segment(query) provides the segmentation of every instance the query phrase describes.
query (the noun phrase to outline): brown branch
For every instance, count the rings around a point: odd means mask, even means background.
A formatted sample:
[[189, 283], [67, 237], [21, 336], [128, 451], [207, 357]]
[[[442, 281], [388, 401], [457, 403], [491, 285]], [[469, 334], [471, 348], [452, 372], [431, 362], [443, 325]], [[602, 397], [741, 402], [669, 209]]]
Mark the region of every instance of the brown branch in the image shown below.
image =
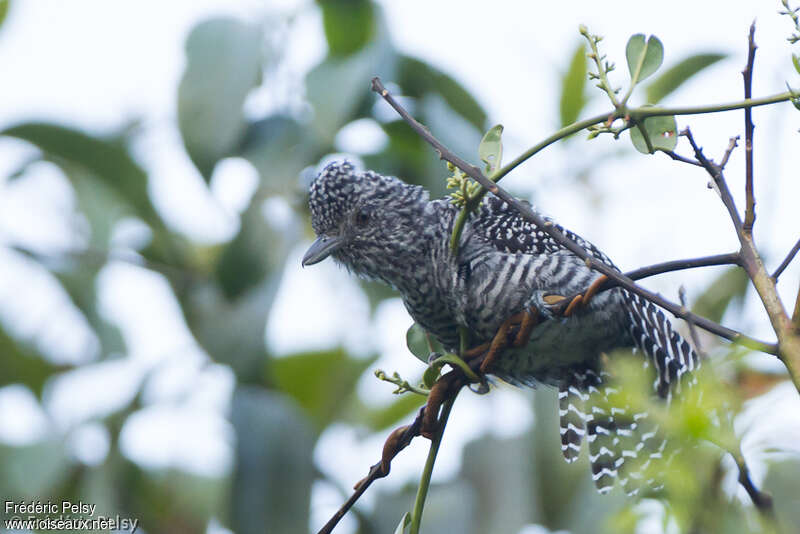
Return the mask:
[[[738, 252], [733, 253], [729, 253], [697, 258], [670, 261], [639, 268], [625, 273], [625, 275], [632, 280], [637, 280], [669, 272], [694, 268], [710, 266], [727, 265], [740, 265], [740, 257]], [[600, 287], [605, 290], [605, 285]]]
[[778, 339], [776, 354], [785, 365], [796, 388], [800, 393], [800, 337], [798, 323], [789, 318], [776, 289], [775, 280], [768, 273], [753, 239], [752, 232], [745, 229], [723, 174], [722, 168], [704, 156], [702, 150], [695, 141], [690, 131], [687, 127], [682, 133], [689, 141], [699, 162], [713, 179], [714, 186], [729, 214], [741, 246], [740, 253], [741, 264], [754, 286], [758, 294]]
[[[744, 111], [745, 127], [745, 169], [746, 181], [745, 185], [746, 199], [745, 218], [743, 228], [745, 232], [751, 233], [755, 219], [755, 200], [753, 188], [753, 135], [754, 125], [752, 119], [752, 109], [747, 107]], [[752, 94], [752, 78], [756, 47], [754, 40], [755, 24], [755, 20], [750, 26], [748, 42], [748, 57], [746, 67], [742, 72], [744, 83], [744, 91], [745, 99], [749, 99]]]
[[[689, 329], [691, 338], [694, 345], [695, 349], [701, 360], [707, 359], [707, 355], [702, 348], [696, 326], [693, 320], [689, 319], [687, 322]], [[682, 306], [688, 310], [688, 306], [686, 296], [686, 289], [682, 284], [679, 289], [679, 298]]]
[[672, 151], [664, 150], [659, 151], [663, 153], [672, 159], [684, 163], [702, 167], [702, 165], [695, 160], [690, 159], [680, 155]]
[[389, 474], [392, 460], [397, 454], [409, 445], [413, 438], [419, 435], [422, 425], [425, 407], [421, 407], [412, 425], [400, 427], [394, 430], [385, 441], [381, 460], [371, 467], [367, 476], [360, 480], [354, 487], [354, 492], [350, 497], [318, 532], [318, 534], [330, 534], [338, 523], [375, 480], [385, 477]]
[[733, 151], [738, 145], [739, 135], [731, 137], [729, 141], [729, 145], [725, 152], [721, 161], [719, 165], [720, 170], [724, 170], [726, 166]]
[[426, 405], [420, 408], [414, 421], [409, 425], [397, 428], [388, 436], [384, 444], [381, 461], [371, 466], [368, 475], [355, 484], [353, 493], [350, 497], [318, 532], [318, 534], [330, 534], [339, 522], [346, 514], [375, 480], [385, 477], [390, 473], [392, 459], [408, 446], [415, 437], [422, 435], [429, 438], [431, 433], [436, 431], [439, 421], [439, 414], [442, 404], [454, 398], [468, 381], [461, 369], [454, 369], [439, 378], [431, 389]]
[[[729, 214], [731, 220], [738, 236], [742, 234], [743, 223], [736, 207], [735, 202], [725, 181], [721, 166], [706, 158], [701, 148], [697, 145], [689, 128], [687, 127], [679, 134], [687, 138], [695, 154], [696, 159], [713, 179], [714, 188], [720, 197]], [[733, 138], [729, 147], [734, 144]]]
[[792, 261], [797, 253], [800, 249], [800, 239], [799, 239], [776, 270], [775, 270], [771, 276], [773, 280], [777, 281], [779, 277]]
[[523, 219], [531, 222], [565, 248], [584, 260], [587, 266], [611, 278], [620, 286], [650, 301], [667, 310], [675, 316], [684, 319], [690, 316], [696, 325], [726, 339], [740, 343], [751, 348], [776, 355], [777, 347], [773, 344], [765, 343], [749, 337], [741, 333], [694, 314], [650, 291], [635, 284], [631, 279], [593, 257], [576, 242], [568, 238], [555, 225], [547, 224], [544, 218], [486, 177], [478, 168], [470, 164], [452, 152], [431, 134], [429, 130], [411, 116], [394, 98], [384, 86], [378, 77], [372, 79], [372, 90], [381, 95], [384, 99], [411, 127], [419, 135], [434, 148], [441, 158], [450, 162], [475, 180], [486, 189], [513, 207]]
[[739, 470], [739, 474], [738, 481], [748, 494], [751, 500], [760, 513], [773, 524], [775, 524], [775, 514], [773, 504], [773, 500], [770, 494], [759, 490], [753, 482], [751, 478], [749, 469], [740, 450], [736, 451], [730, 451], [736, 463]]

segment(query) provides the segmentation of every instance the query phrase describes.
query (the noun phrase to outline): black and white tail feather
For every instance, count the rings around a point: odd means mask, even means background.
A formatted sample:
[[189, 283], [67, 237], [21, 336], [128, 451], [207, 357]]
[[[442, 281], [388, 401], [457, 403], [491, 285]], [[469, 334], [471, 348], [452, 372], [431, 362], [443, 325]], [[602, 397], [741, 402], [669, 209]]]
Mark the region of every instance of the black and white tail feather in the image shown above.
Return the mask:
[[[644, 413], [635, 413], [630, 407], [616, 402], [618, 391], [610, 382], [608, 373], [591, 369], [579, 369], [558, 387], [561, 446], [566, 462], [575, 462], [579, 457], [581, 443], [586, 436], [593, 480], [600, 493], [608, 493], [617, 481], [627, 494], [635, 496], [643, 487], [657, 490], [658, 484], [654, 479], [644, 479], [644, 475], [651, 462], [663, 457], [667, 443], [654, 422]], [[630, 321], [630, 331], [635, 351], [645, 355], [644, 365], [655, 369], [654, 393], [669, 403], [673, 392], [679, 392], [682, 384], [692, 384], [696, 379], [689, 373], [699, 367], [698, 356], [687, 341], [675, 332], [663, 312], [652, 303], [632, 293], [625, 291], [624, 298]]]

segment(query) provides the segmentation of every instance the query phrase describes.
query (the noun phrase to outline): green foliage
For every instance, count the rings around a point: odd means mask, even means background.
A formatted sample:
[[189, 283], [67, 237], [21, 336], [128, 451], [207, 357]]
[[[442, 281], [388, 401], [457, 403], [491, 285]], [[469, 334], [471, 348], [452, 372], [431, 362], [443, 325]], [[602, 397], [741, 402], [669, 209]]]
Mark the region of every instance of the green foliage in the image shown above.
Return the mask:
[[324, 30], [329, 49], [329, 53], [333, 56], [345, 56], [356, 52], [365, 46], [375, 31], [374, 12], [373, 4], [368, 0], [318, 0], [322, 13]]
[[713, 53], [690, 55], [662, 73], [647, 86], [646, 91], [646, 102], [650, 104], [656, 104], [673, 92], [691, 78], [703, 70], [726, 58], [727, 54]]
[[160, 220], [153, 207], [147, 192], [147, 175], [141, 167], [130, 155], [123, 139], [117, 137], [101, 138], [87, 134], [76, 129], [47, 123], [28, 122], [0, 130], [0, 135], [17, 138], [32, 144], [41, 150], [43, 158], [62, 166], [75, 166], [90, 173], [94, 179], [110, 190], [118, 200], [129, 208], [129, 214], [134, 215], [151, 224]]
[[411, 353], [421, 361], [427, 365], [430, 353], [443, 353], [444, 350], [440, 343], [426, 332], [419, 324], [414, 323], [408, 330], [406, 334], [406, 343]]
[[484, 135], [479, 145], [478, 151], [479, 157], [486, 165], [486, 174], [491, 177], [492, 173], [499, 169], [502, 163], [503, 146], [502, 141], [503, 126], [499, 124], [489, 129]]
[[240, 534], [252, 534], [268, 532], [305, 532], [309, 526], [307, 517], [311, 487], [314, 477], [314, 468], [310, 460], [314, 441], [312, 431], [306, 419], [295, 403], [284, 395], [255, 388], [240, 387], [234, 395], [231, 411], [231, 421], [238, 437], [236, 441], [236, 464], [230, 503], [232, 527]]
[[577, 121], [580, 113], [588, 101], [586, 94], [585, 88], [588, 70], [585, 44], [581, 43], [576, 49], [572, 56], [568, 69], [564, 74], [561, 81], [561, 93], [559, 105], [560, 117], [560, 124], [562, 127]]
[[406, 512], [402, 517], [395, 530], [393, 534], [404, 534], [406, 531], [406, 527], [408, 527], [411, 521], [411, 518], [409, 512]]
[[455, 80], [440, 70], [420, 60], [406, 56], [400, 56], [398, 60], [397, 73], [397, 82], [407, 96], [420, 98], [429, 93], [439, 94], [453, 110], [468, 121], [478, 130], [483, 130], [487, 119], [486, 113], [476, 99]]
[[657, 150], [662, 150], [671, 151], [676, 147], [678, 134], [676, 121], [674, 116], [657, 116], [644, 119], [641, 123], [630, 129], [631, 140], [635, 148], [640, 152], [646, 154], [650, 154]]
[[359, 359], [351, 358], [341, 349], [331, 351], [304, 353], [277, 359], [272, 362], [272, 374], [277, 387], [288, 394], [306, 413], [319, 432], [340, 415], [347, 401], [353, 394], [354, 386], [361, 375], [378, 357]]
[[730, 267], [717, 277], [712, 283], [695, 301], [692, 311], [701, 316], [706, 317], [716, 322], [721, 322], [724, 315], [732, 303], [742, 303], [749, 284], [749, 279], [743, 269], [739, 267]]
[[262, 60], [261, 56], [262, 34], [258, 28], [230, 18], [218, 18], [201, 23], [191, 33], [186, 44], [187, 66], [180, 84], [178, 94], [178, 122], [187, 152], [205, 179], [209, 180], [215, 165], [218, 160], [234, 153], [247, 128], [242, 108], [246, 95], [261, 82]]
[[1, 27], [7, 16], [10, 6], [10, 0], [0, 0], [0, 27]]
[[8, 335], [4, 330], [0, 328], [0, 370], [0, 386], [5, 386], [11, 384], [21, 384], [29, 388], [37, 397], [41, 396], [42, 390], [47, 380], [62, 368], [52, 363], [31, 347], [15, 340]]
[[645, 43], [644, 34], [636, 34], [631, 37], [628, 42], [626, 48], [626, 57], [632, 84], [635, 85], [648, 77], [652, 74], [659, 68], [663, 61], [664, 50], [662, 44], [658, 38], [654, 36], [650, 36]]

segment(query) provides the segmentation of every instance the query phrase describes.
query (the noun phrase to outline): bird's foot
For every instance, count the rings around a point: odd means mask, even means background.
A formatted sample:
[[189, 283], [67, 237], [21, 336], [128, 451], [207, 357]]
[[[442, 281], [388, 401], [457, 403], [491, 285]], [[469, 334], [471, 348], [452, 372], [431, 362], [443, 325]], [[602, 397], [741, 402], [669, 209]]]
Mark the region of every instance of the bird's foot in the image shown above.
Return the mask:
[[[577, 309], [586, 307], [600, 288], [608, 279], [607, 275], [602, 275], [594, 280], [584, 293], [574, 296], [561, 314], [564, 317], [570, 317]], [[555, 294], [550, 294], [542, 297], [542, 301], [549, 306], [554, 306], [562, 304], [567, 297]]]

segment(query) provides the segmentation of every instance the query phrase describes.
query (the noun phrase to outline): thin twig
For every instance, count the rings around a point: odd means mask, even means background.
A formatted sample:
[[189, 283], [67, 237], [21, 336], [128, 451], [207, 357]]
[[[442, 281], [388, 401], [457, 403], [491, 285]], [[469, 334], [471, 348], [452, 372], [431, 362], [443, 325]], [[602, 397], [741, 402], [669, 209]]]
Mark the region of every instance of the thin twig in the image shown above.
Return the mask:
[[800, 249], [800, 239], [799, 239], [779, 266], [773, 273], [771, 276], [772, 279], [777, 281], [779, 277], [792, 261]]
[[[702, 348], [696, 326], [693, 320], [688, 319], [687, 322], [695, 350], [702, 360], [706, 359], [707, 355]], [[688, 310], [688, 306], [686, 296], [686, 289], [682, 284], [679, 289], [679, 298], [682, 306]]]
[[719, 165], [720, 170], [724, 170], [726, 166], [733, 151], [738, 145], [739, 135], [730, 138], [728, 148], [727, 148]]
[[[627, 277], [634, 281], [653, 276], [669, 272], [694, 268], [710, 266], [727, 265], [739, 265], [740, 261], [740, 257], [738, 252], [696, 258], [670, 261], [639, 268], [625, 273]], [[603, 285], [600, 289], [607, 289]]]
[[[744, 231], [750, 233], [752, 231], [755, 220], [755, 200], [753, 188], [753, 133], [754, 127], [752, 119], [752, 112], [751, 108], [745, 108], [744, 112], [745, 126], [745, 171], [746, 181], [745, 185], [746, 199], [745, 218], [743, 228]], [[751, 98], [752, 92], [752, 81], [753, 67], [755, 58], [756, 46], [754, 41], [755, 21], [750, 26], [748, 42], [748, 58], [746, 66], [742, 72], [744, 84], [744, 95], [745, 99]]]
[[510, 205], [526, 220], [532, 223], [559, 243], [585, 261], [588, 266], [615, 280], [620, 286], [662, 307], [677, 317], [685, 319], [690, 316], [698, 326], [726, 339], [740, 343], [751, 348], [772, 354], [778, 354], [776, 345], [762, 342], [687, 311], [680, 306], [648, 290], [637, 285], [630, 279], [604, 263], [600, 262], [591, 256], [579, 244], [565, 236], [554, 224], [547, 225], [544, 218], [486, 177], [478, 168], [470, 164], [452, 152], [430, 133], [430, 131], [412, 117], [408, 113], [394, 98], [384, 86], [378, 77], [372, 79], [372, 89], [383, 97], [413, 129], [435, 149], [442, 159], [447, 160], [467, 174], [496, 196]]
[[731, 220], [738, 235], [742, 234], [742, 221], [736, 207], [735, 202], [731, 194], [723, 175], [722, 168], [704, 155], [702, 149], [695, 141], [690, 129], [687, 127], [680, 133], [687, 138], [695, 154], [697, 160], [712, 178], [714, 182], [714, 186], [729, 214]]
[[687, 158], [676, 153], [672, 151], [662, 150], [660, 152], [664, 153], [672, 159], [684, 163], [702, 167], [700, 163], [695, 160]]
[[375, 480], [389, 475], [392, 459], [412, 441], [414, 437], [420, 435], [425, 407], [419, 409], [417, 416], [412, 424], [405, 427], [401, 427], [392, 432], [385, 442], [381, 460], [371, 467], [367, 476], [357, 483], [354, 488], [354, 492], [351, 496], [319, 531], [318, 534], [330, 534], [338, 523]]
[[749, 469], [742, 454], [741, 449], [737, 451], [730, 451], [736, 463], [739, 470], [739, 475], [738, 480], [741, 485], [749, 495], [754, 505], [762, 515], [774, 524], [775, 516], [772, 497], [769, 494], [758, 489], [752, 480]]

